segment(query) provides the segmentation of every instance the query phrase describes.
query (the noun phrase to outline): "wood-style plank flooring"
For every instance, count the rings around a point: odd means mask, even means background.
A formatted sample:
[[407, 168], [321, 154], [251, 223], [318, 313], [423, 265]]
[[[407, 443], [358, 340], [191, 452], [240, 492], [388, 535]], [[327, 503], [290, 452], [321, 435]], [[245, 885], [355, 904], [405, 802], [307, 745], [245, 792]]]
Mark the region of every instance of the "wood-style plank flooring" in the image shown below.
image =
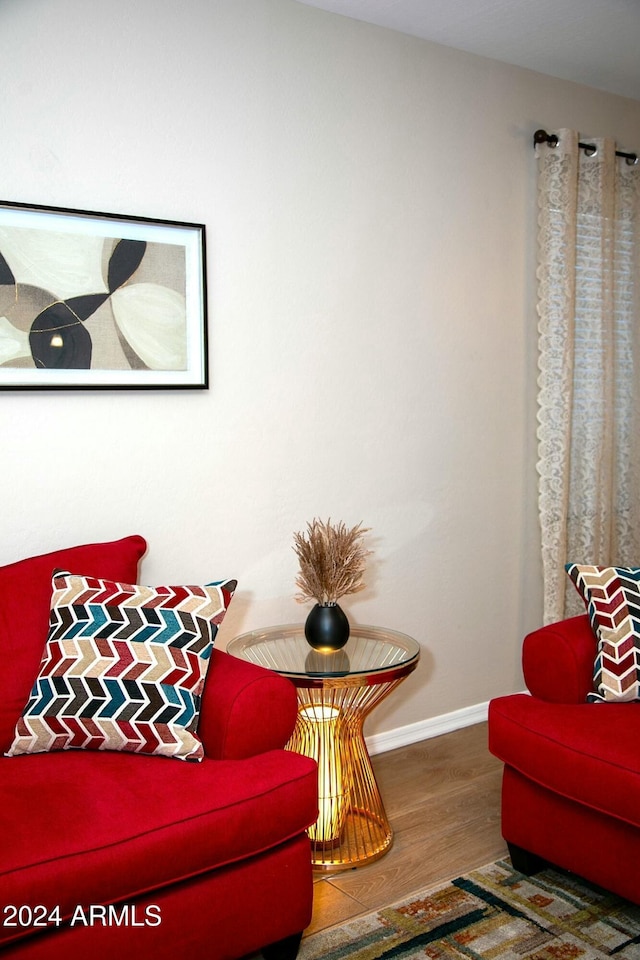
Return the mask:
[[487, 750], [487, 725], [483, 723], [373, 757], [373, 764], [387, 814], [394, 831], [394, 841], [390, 851], [379, 860], [359, 868], [332, 874], [318, 874], [314, 887], [314, 909], [312, 923], [305, 935], [342, 923], [411, 895], [415, 891], [447, 880], [504, 856], [507, 850], [500, 831], [500, 788], [502, 765]]

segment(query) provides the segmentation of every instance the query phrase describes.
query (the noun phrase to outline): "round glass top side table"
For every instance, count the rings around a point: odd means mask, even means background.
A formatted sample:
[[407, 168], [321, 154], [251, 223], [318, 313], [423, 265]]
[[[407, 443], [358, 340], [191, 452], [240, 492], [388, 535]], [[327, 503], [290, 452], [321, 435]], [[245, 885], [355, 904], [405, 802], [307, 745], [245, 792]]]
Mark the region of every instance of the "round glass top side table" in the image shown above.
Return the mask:
[[318, 820], [309, 830], [314, 868], [320, 871], [333, 872], [359, 866], [382, 857], [392, 845], [393, 832], [386, 815], [363, 734], [364, 719], [418, 664], [421, 649], [414, 639], [396, 631], [368, 626], [351, 626], [349, 641], [341, 650], [329, 653], [316, 652], [306, 641], [302, 623], [255, 630], [237, 637], [227, 644], [227, 653], [266, 667], [290, 678], [297, 688], [298, 714], [296, 726], [287, 748], [314, 758], [318, 763]]

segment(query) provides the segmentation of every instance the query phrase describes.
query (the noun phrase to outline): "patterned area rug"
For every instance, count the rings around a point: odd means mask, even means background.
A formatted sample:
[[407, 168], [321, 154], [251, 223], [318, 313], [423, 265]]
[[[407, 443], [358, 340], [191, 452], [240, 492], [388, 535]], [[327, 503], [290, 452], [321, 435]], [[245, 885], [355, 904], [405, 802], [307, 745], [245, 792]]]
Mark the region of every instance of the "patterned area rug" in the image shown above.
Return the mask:
[[506, 858], [401, 903], [304, 939], [298, 956], [300, 960], [387, 960], [391, 958], [406, 960], [467, 960], [475, 958], [488, 960], [588, 960], [613, 956], [630, 960], [640, 960], [640, 907], [561, 872], [546, 870], [533, 877], [526, 877], [514, 870]]

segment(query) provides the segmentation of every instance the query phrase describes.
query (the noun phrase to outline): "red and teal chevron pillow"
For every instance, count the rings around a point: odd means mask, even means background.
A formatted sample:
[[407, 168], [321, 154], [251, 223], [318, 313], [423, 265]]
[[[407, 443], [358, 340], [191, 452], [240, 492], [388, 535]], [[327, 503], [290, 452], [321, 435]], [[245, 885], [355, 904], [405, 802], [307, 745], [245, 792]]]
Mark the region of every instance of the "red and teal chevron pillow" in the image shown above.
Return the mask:
[[597, 654], [594, 666], [594, 693], [588, 696], [588, 701], [599, 702], [640, 700], [640, 568], [607, 567], [574, 564], [566, 565], [567, 572], [585, 603], [598, 644]]
[[8, 756], [74, 748], [136, 752], [200, 762], [205, 752], [197, 733], [202, 693], [215, 637], [236, 588], [235, 579], [201, 586], [170, 586], [152, 587], [133, 585], [58, 571], [54, 572], [49, 631], [39, 671], [28, 702], [18, 722]]

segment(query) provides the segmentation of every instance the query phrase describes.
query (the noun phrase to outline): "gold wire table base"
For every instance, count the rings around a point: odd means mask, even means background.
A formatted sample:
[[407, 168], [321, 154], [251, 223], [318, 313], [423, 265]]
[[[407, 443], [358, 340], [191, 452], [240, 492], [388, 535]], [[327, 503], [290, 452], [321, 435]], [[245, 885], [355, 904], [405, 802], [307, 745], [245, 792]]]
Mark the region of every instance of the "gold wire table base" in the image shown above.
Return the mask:
[[393, 832], [388, 822], [379, 824], [366, 812], [351, 811], [347, 816], [339, 842], [335, 845], [312, 840], [311, 845], [313, 867], [315, 871], [325, 873], [339, 872], [361, 866], [381, 858], [391, 848], [393, 841]]
[[314, 758], [318, 763], [318, 792], [319, 814], [317, 821], [308, 831], [311, 842], [311, 858], [315, 870], [325, 872], [340, 871], [372, 862], [385, 854], [393, 842], [393, 832], [387, 818], [363, 734], [363, 724], [366, 716], [403, 678], [396, 678], [380, 683], [370, 684], [350, 678], [326, 681], [321, 688], [298, 687], [298, 720], [287, 748]]

